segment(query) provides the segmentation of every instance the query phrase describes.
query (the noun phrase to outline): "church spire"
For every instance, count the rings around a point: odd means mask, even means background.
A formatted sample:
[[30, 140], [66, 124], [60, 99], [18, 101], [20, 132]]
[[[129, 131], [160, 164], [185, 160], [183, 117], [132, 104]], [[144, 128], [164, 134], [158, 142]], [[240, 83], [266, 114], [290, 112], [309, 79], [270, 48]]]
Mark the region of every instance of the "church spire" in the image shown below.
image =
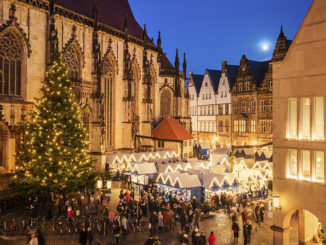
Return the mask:
[[124, 31], [127, 37], [128, 33], [128, 14], [125, 14], [124, 23]]
[[93, 11], [92, 11], [94, 23], [94, 25], [97, 29], [98, 19], [98, 13], [97, 0], [94, 0]]
[[186, 79], [186, 72], [187, 66], [186, 57], [186, 53], [184, 52], [183, 67], [184, 78]]
[[50, 0], [49, 5], [49, 12], [48, 19], [49, 17], [48, 26], [48, 33], [47, 52], [47, 63], [48, 67], [47, 68], [49, 69], [52, 62], [54, 53], [58, 50], [58, 36], [57, 38], [58, 33], [56, 28], [55, 26], [55, 22], [54, 11], [55, 13], [54, 4], [54, 0]]
[[161, 32], [159, 31], [158, 33], [157, 46], [159, 48], [161, 48]]
[[175, 64], [175, 68], [178, 74], [179, 70], [179, 65], [180, 63], [179, 62], [178, 49], [176, 49]]
[[289, 42], [284, 34], [283, 30], [283, 26], [281, 24], [280, 33], [277, 40], [273, 54], [273, 61], [278, 61], [283, 60], [286, 54], [289, 47], [290, 42]]

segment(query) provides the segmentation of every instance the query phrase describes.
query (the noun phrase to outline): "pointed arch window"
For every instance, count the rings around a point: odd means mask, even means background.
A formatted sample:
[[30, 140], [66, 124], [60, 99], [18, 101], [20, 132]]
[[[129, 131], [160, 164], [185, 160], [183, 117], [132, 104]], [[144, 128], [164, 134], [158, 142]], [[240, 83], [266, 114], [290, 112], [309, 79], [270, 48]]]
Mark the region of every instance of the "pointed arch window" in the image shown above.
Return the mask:
[[73, 81], [80, 81], [81, 77], [81, 59], [79, 53], [78, 47], [75, 46], [77, 45], [70, 45], [66, 50], [63, 57], [64, 62], [66, 65], [69, 72], [70, 79]]
[[23, 54], [23, 47], [21, 43], [15, 34], [11, 32], [8, 32], [1, 36], [0, 41], [0, 72], [1, 70], [0, 79], [0, 95], [4, 95], [19, 96], [21, 95], [21, 74]]
[[171, 117], [171, 104], [172, 100], [171, 96], [171, 92], [167, 88], [163, 90], [160, 97], [160, 112], [161, 118], [166, 118]]

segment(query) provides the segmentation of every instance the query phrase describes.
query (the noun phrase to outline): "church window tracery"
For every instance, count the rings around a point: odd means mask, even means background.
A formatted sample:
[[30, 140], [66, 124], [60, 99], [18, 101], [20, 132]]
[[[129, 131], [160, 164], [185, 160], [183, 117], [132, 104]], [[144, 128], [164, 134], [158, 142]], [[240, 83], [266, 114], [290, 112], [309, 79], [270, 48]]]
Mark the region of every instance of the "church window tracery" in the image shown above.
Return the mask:
[[21, 95], [21, 74], [23, 54], [23, 47], [22, 45], [14, 33], [8, 32], [1, 36], [0, 41], [0, 68], [1, 72], [0, 77], [0, 95], [8, 95], [17, 96]]

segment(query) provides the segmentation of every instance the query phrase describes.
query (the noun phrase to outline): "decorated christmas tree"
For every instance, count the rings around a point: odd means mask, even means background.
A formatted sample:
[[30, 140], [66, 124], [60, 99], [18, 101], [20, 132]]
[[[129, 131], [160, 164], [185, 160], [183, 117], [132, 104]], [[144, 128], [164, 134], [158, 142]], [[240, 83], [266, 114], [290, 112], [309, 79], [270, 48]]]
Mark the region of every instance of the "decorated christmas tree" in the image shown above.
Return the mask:
[[48, 197], [50, 193], [59, 194], [63, 194], [83, 190], [88, 187], [94, 187], [96, 178], [93, 166], [93, 162], [88, 154], [88, 145], [89, 145], [87, 132], [83, 124], [80, 109], [73, 92], [71, 82], [66, 68], [58, 52], [54, 56], [54, 60], [50, 70], [46, 75], [41, 91], [41, 98], [37, 99], [35, 111], [31, 115], [30, 123], [26, 125], [25, 135], [21, 149], [17, 152], [16, 159], [17, 164], [21, 167], [22, 171], [15, 176], [15, 184], [19, 192], [24, 195], [28, 195]]

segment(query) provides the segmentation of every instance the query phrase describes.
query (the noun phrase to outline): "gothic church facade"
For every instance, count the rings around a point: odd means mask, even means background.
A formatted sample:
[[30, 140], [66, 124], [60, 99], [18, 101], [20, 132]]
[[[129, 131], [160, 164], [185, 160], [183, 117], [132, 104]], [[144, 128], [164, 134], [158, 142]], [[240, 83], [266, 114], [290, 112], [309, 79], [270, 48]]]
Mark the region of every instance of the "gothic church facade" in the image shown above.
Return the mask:
[[148, 37], [145, 25], [142, 29], [133, 16], [128, 0], [80, 0], [76, 1], [58, 0], [0, 0], [0, 131], [0, 168], [4, 171], [15, 170], [15, 153], [23, 136], [24, 126], [28, 120], [28, 112], [32, 110], [46, 72], [49, 69], [53, 52], [59, 50], [69, 72], [77, 99], [82, 109], [83, 121], [89, 132], [90, 152], [99, 162], [104, 156], [114, 152], [130, 152], [142, 150], [154, 150], [155, 144], [149, 139], [137, 142], [136, 135], [152, 136], [154, 126], [163, 118], [174, 117], [190, 132], [190, 118], [188, 114], [188, 93], [186, 87], [186, 66], [185, 55], [183, 62], [183, 71], [179, 70], [180, 62], [177, 50], [173, 66], [162, 51], [160, 32], [156, 44]]

